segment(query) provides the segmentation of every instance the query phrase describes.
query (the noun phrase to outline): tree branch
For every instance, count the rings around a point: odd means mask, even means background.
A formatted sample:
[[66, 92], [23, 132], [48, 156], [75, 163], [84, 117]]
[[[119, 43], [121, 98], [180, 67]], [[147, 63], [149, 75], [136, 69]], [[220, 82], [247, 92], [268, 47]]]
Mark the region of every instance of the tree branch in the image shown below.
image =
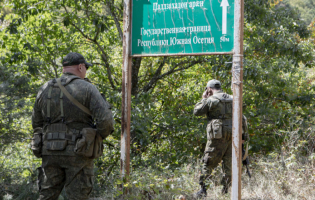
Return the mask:
[[50, 54], [49, 56], [48, 56], [53, 68], [55, 74], [55, 78], [59, 77], [58, 76], [58, 73], [56, 67], [54, 66], [60, 67], [54, 62], [55, 61], [51, 59], [51, 55], [55, 55], [47, 48], [45, 41], [42, 29], [44, 28], [41, 26], [40, 25], [41, 30], [40, 28], [41, 32], [40, 30], [41, 35], [42, 43], [47, 50]]
[[[75, 24], [70, 21], [70, 23], [74, 28], [75, 26], [75, 29], [79, 31], [83, 37], [84, 37], [89, 40], [93, 42], [94, 40], [87, 35]], [[65, 5], [62, 5], [68, 15], [69, 15], [69, 13]]]
[[[174, 73], [180, 71], [187, 69], [197, 64], [205, 62], [207, 60], [201, 59], [200, 59], [192, 61], [183, 61], [177, 64], [171, 69], [163, 74], [161, 74], [161, 71], [165, 63], [165, 58], [167, 57], [164, 57], [164, 58], [158, 69], [156, 71], [149, 83], [145, 86], [144, 87], [142, 91], [145, 92], [146, 92], [151, 89], [154, 88], [158, 80], [163, 79], [164, 77]], [[186, 66], [182, 67], [178, 68], [178, 67], [183, 65], [186, 63], [190, 63]]]
[[147, 92], [148, 91], [155, 86], [156, 83], [159, 79], [159, 77], [161, 73], [163, 67], [164, 67], [167, 57], [163, 57], [163, 59], [155, 73], [149, 82], [145, 87], [144, 85], [143, 92]]
[[113, 10], [114, 1], [109, 2], [111, 3], [107, 2], [106, 3], [107, 7], [108, 5], [109, 11], [109, 12], [113, 18], [114, 21], [117, 29], [118, 30], [121, 41], [123, 41], [123, 35], [121, 27], [117, 17], [114, 8]]
[[165, 73], [159, 76], [158, 79], [160, 79], [164, 78], [164, 77], [176, 72], [184, 70], [189, 68], [197, 64], [199, 64], [204, 62], [207, 60], [203, 60], [199, 59], [200, 60], [197, 60], [190, 62], [189, 63], [187, 66], [181, 68], [177, 68], [177, 67], [183, 65], [181, 64], [187, 63], [187, 61], [183, 61], [176, 65], [172, 69]]
[[100, 28], [96, 26], [97, 27], [97, 31], [95, 36], [93, 40], [94, 41], [96, 41], [100, 32]]
[[[81, 33], [81, 35], [95, 44], [96, 44], [101, 55], [102, 60], [104, 61], [105, 65], [104, 65], [107, 71], [107, 75], [110, 82], [111, 86], [114, 90], [117, 90], [116, 86], [115, 86], [113, 81], [112, 78], [112, 74], [110, 68], [109, 62], [108, 61], [107, 54], [105, 52], [104, 48], [97, 42], [96, 38], [92, 39], [87, 35], [75, 24], [70, 21], [70, 24], [77, 30]], [[62, 5], [68, 15], [69, 13], [67, 9], [64, 5]]]
[[101, 57], [105, 64], [106, 65], [104, 65], [107, 70], [107, 75], [110, 82], [111, 86], [113, 90], [117, 90], [116, 86], [115, 86], [112, 78], [112, 74], [110, 68], [109, 62], [108, 61], [107, 54], [106, 54], [104, 49], [97, 41], [93, 41], [98, 47], [99, 51], [101, 51]]

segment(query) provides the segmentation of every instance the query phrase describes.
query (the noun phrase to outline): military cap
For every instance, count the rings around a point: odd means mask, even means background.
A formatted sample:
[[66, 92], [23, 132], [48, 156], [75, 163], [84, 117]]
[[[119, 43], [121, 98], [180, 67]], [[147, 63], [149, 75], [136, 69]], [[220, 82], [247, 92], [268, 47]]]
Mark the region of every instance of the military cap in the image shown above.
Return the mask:
[[219, 81], [215, 79], [211, 80], [207, 83], [207, 84], [206, 88], [211, 87], [209, 88], [213, 88], [220, 89], [221, 87], [221, 85], [220, 81]]
[[67, 66], [78, 65], [84, 63], [87, 69], [91, 66], [93, 65], [87, 62], [86, 61], [84, 57], [80, 54], [75, 52], [70, 52], [70, 53], [66, 55], [63, 59], [62, 64], [63, 66]]

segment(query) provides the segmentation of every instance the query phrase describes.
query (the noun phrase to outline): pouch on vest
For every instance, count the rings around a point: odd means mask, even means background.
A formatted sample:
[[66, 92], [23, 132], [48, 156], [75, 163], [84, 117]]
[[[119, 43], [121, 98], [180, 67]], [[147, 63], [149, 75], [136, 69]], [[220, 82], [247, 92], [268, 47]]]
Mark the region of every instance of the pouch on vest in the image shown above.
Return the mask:
[[66, 124], [62, 123], [57, 123], [48, 125], [46, 133], [45, 138], [47, 140], [46, 145], [46, 149], [52, 151], [61, 151], [65, 149], [67, 145], [68, 141], [65, 137], [66, 137], [67, 128]]
[[209, 140], [213, 139], [212, 128], [212, 123], [210, 120], [209, 123], [208, 123], [206, 128], [207, 136], [207, 140]]
[[102, 137], [98, 134], [97, 134], [95, 129], [91, 128], [85, 128], [81, 131], [82, 137], [83, 138], [78, 139], [75, 146], [74, 151], [77, 155], [83, 156], [89, 158], [96, 158], [100, 157], [103, 153], [103, 141]]
[[77, 155], [83, 156], [88, 158], [92, 157], [94, 149], [94, 145], [96, 133], [96, 130], [91, 128], [85, 128], [81, 130], [82, 138], [78, 139], [75, 146], [74, 151]]
[[218, 139], [222, 138], [222, 126], [223, 124], [221, 119], [216, 119], [212, 120], [212, 124], [211, 122], [212, 126], [213, 138]]
[[100, 158], [98, 157], [102, 156], [104, 147], [103, 144], [103, 139], [100, 135], [96, 133], [94, 145], [92, 158]]
[[38, 158], [42, 157], [41, 156], [42, 150], [42, 137], [43, 133], [42, 128], [35, 128], [34, 131], [33, 137], [31, 143], [31, 150], [32, 150], [34, 155]]

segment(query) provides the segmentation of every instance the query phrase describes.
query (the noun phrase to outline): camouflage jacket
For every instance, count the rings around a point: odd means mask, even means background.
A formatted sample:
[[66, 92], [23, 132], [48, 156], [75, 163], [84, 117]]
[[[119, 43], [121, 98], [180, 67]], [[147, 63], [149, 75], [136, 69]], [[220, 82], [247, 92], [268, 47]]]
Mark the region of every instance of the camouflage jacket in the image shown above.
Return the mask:
[[[203, 99], [195, 105], [194, 110], [194, 115], [199, 116], [206, 115], [208, 118], [208, 124], [214, 119], [218, 119], [220, 114], [220, 112], [222, 105], [220, 104], [222, 104], [219, 99], [214, 97], [215, 96], [225, 96], [225, 98], [233, 98], [233, 96], [225, 93], [222, 91], [215, 91], [213, 96], [211, 96], [205, 99]], [[243, 131], [242, 132], [242, 137], [245, 141], [247, 138], [247, 120], [245, 116], [243, 115], [242, 123], [242, 127]], [[232, 116], [229, 116], [230, 120]]]
[[[101, 135], [104, 139], [113, 132], [114, 121], [113, 118], [110, 105], [103, 97], [93, 84], [70, 73], [64, 73], [61, 77], [61, 83], [72, 96], [85, 107], [89, 109], [93, 116], [88, 115], [75, 105], [63, 94], [64, 123], [67, 125], [68, 129], [82, 130], [82, 129], [96, 126], [97, 133]], [[33, 129], [42, 127], [44, 132], [49, 124], [58, 123], [62, 123], [60, 104], [60, 89], [54, 79], [48, 82], [41, 87], [37, 95], [32, 115], [32, 125]], [[52, 84], [50, 114], [50, 123], [47, 117], [47, 105], [48, 91]], [[73, 151], [67, 147], [68, 155], [70, 151]], [[63, 153], [58, 153], [58, 155], [62, 155]], [[42, 155], [46, 155], [45, 151]]]

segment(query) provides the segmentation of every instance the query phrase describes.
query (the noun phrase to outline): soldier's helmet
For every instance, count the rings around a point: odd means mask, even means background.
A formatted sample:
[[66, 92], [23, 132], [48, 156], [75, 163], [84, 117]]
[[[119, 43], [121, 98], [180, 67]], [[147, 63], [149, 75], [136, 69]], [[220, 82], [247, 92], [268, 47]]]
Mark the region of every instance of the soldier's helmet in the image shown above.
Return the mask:
[[221, 89], [221, 85], [220, 81], [219, 81], [215, 79], [211, 80], [207, 83], [207, 84], [206, 88], [210, 87], [211, 88], [217, 89]]
[[63, 59], [62, 64], [63, 66], [67, 66], [78, 65], [84, 63], [87, 69], [91, 66], [93, 65], [87, 62], [86, 61], [84, 57], [80, 54], [75, 52], [70, 52], [70, 53], [66, 55]]

